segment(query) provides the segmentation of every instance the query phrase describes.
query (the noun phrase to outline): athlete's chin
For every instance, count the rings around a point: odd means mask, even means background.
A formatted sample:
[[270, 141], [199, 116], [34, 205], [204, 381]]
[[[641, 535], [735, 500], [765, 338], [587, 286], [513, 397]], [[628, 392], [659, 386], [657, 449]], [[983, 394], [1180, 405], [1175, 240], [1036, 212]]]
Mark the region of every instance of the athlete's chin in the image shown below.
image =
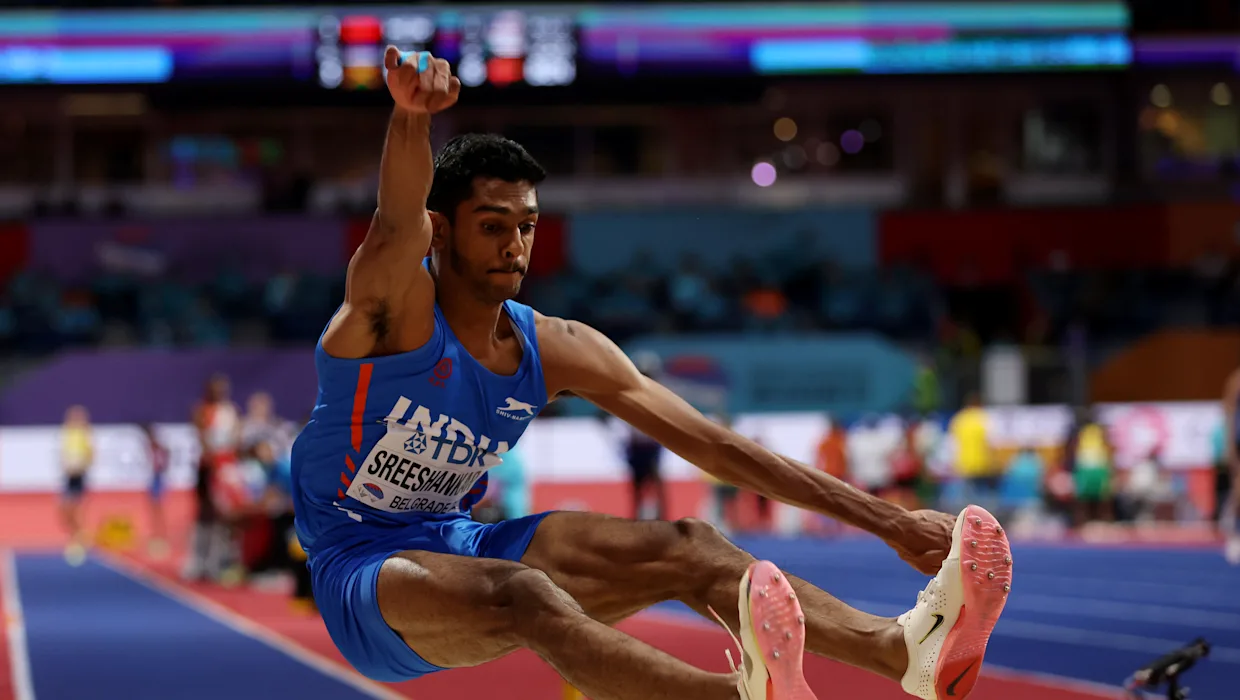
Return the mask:
[[501, 302], [513, 299], [519, 294], [521, 287], [521, 283], [518, 279], [516, 282], [501, 284], [493, 284], [491, 287], [491, 296], [496, 302]]

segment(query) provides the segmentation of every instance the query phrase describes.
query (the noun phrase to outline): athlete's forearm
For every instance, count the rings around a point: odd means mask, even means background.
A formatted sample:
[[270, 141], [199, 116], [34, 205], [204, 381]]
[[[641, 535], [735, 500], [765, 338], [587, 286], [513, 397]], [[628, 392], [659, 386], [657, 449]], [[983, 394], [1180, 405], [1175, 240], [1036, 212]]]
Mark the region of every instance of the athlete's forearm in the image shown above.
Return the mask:
[[433, 157], [430, 142], [430, 115], [416, 114], [396, 107], [390, 121], [381, 163], [378, 199], [378, 219], [385, 229], [401, 231], [421, 231], [433, 175]]
[[775, 454], [748, 440], [740, 440], [722, 445], [724, 467], [715, 476], [769, 498], [828, 516], [886, 539], [898, 539], [905, 526], [908, 511], [901, 507], [870, 495], [828, 474], [786, 457]]

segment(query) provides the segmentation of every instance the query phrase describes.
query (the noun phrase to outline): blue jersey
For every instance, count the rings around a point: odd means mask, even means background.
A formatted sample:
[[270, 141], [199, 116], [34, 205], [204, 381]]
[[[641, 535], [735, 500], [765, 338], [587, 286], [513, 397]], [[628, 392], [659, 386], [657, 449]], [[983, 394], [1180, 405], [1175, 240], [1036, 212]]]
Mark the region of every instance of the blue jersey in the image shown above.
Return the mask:
[[524, 349], [519, 369], [511, 376], [496, 375], [474, 360], [456, 338], [436, 303], [432, 338], [421, 348], [397, 355], [362, 359], [343, 359], [327, 356], [320, 341], [316, 349], [318, 396], [310, 420], [293, 445], [291, 463], [297, 530], [302, 546], [310, 553], [341, 543], [367, 540], [376, 534], [372, 528], [399, 527], [428, 517], [470, 510], [485, 494], [487, 470], [501, 463], [503, 454], [513, 447], [547, 399], [532, 308], [509, 300], [504, 306]]

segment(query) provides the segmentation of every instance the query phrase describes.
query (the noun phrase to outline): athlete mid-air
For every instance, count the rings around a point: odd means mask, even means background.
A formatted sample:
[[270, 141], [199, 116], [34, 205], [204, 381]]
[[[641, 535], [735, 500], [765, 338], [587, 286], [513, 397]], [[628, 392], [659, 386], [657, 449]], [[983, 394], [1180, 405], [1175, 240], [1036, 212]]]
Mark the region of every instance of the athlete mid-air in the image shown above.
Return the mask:
[[[873, 671], [926, 700], [966, 697], [978, 677], [987, 640], [1003, 607], [1012, 575], [1008, 539], [990, 514], [972, 505], [956, 518], [932, 511], [905, 511], [747, 440], [710, 420], [656, 382], [643, 376], [613, 343], [586, 324], [544, 316], [514, 301], [529, 263], [539, 214], [537, 187], [546, 174], [522, 147], [497, 135], [455, 137], [434, 157], [429, 142], [431, 115], [455, 104], [461, 87], [443, 60], [386, 49], [387, 83], [395, 103], [382, 160], [378, 207], [366, 237], [350, 262], [344, 299], [315, 348], [319, 387], [315, 410], [293, 449], [297, 529], [311, 566], [316, 601], [335, 644], [359, 672], [379, 681], [401, 681], [448, 668], [475, 666], [523, 647], [533, 650], [587, 696], [596, 700], [805, 700], [814, 697], [801, 673], [804, 650]], [[636, 521], [583, 512], [552, 512], [489, 525], [473, 522], [468, 513], [486, 489], [487, 475], [549, 400], [572, 395], [591, 401], [717, 478], [783, 502], [825, 514], [880, 536], [917, 570], [936, 575], [904, 616], [887, 619], [861, 612], [737, 549], [711, 526], [699, 521]], [[679, 600], [704, 615], [718, 613], [743, 646], [740, 672], [716, 675], [688, 665], [610, 626], [622, 619], [666, 599]]]

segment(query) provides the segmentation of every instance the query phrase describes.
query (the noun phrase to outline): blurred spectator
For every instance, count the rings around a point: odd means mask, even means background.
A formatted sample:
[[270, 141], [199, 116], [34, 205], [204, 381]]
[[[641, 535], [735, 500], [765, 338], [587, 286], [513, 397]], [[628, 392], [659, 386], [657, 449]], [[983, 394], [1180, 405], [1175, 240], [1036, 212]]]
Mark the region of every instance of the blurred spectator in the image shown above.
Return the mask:
[[1221, 526], [1223, 514], [1228, 500], [1231, 494], [1233, 478], [1232, 471], [1232, 465], [1228, 457], [1226, 423], [1228, 416], [1224, 415], [1223, 420], [1218, 423], [1211, 432], [1211, 449], [1213, 465], [1214, 483], [1214, 501], [1212, 515], [1212, 519], [1217, 527]]
[[1002, 478], [1000, 489], [1001, 519], [1010, 519], [1015, 522], [1028, 523], [1036, 521], [1042, 509], [1045, 474], [1045, 463], [1038, 451], [1032, 447], [1027, 446], [1022, 448], [1015, 454]]
[[855, 486], [869, 493], [877, 495], [883, 492], [892, 483], [891, 464], [891, 456], [897, 447], [900, 439], [898, 434], [885, 429], [878, 416], [865, 416], [854, 423], [848, 435], [848, 460], [850, 481]]
[[1075, 524], [1079, 526], [1087, 522], [1096, 521], [1114, 521], [1113, 456], [1105, 428], [1091, 415], [1077, 433], [1070, 457], [1073, 465], [1072, 471], [1075, 485], [1076, 511]]
[[955, 463], [957, 475], [962, 478], [964, 487], [963, 496], [966, 501], [987, 507], [988, 503], [992, 508], [997, 496], [999, 480], [989, 435], [989, 419], [978, 394], [974, 392], [969, 395], [964, 407], [950, 420], [949, 431], [955, 443], [956, 450]]
[[168, 554], [167, 536], [167, 522], [164, 507], [165, 479], [171, 457], [168, 448], [159, 441], [153, 425], [144, 423], [143, 427], [151, 468], [150, 480], [148, 490], [151, 520], [151, 539], [148, 546], [149, 553], [159, 560]]
[[[667, 511], [667, 489], [660, 473], [660, 463], [664, 450], [656, 440], [627, 424], [620, 424], [624, 434], [624, 455], [630, 471], [634, 519], [642, 519], [647, 513], [647, 504], [652, 505], [649, 515], [656, 519], [665, 520]], [[635, 364], [644, 377], [655, 380], [660, 369], [657, 356], [643, 354], [634, 358]]]
[[925, 468], [922, 456], [916, 445], [916, 423], [908, 422], [901, 431], [900, 442], [891, 455], [891, 482], [890, 487], [885, 495], [887, 499], [913, 510], [921, 507], [918, 492]]
[[1136, 462], [1127, 472], [1123, 487], [1119, 495], [1125, 512], [1125, 519], [1143, 523], [1174, 518], [1176, 494], [1171, 475], [1166, 472], [1161, 463], [1159, 449], [1155, 448]]
[[230, 399], [230, 383], [226, 376], [217, 374], [208, 381], [202, 401], [194, 408], [193, 423], [197, 430], [200, 452], [195, 484], [197, 511], [189, 555], [184, 570], [185, 577], [194, 580], [206, 578], [217, 579], [222, 575], [229, 561], [235, 558], [234, 544], [230, 534], [231, 530], [219, 510], [221, 504], [231, 509], [241, 501], [242, 480], [227, 472], [238, 460], [241, 421], [236, 407]]
[[268, 392], [256, 392], [250, 396], [247, 402], [245, 415], [241, 425], [240, 443], [243, 448], [251, 448], [261, 443], [267, 443], [276, 455], [283, 457], [291, 450], [292, 443], [296, 436], [297, 429], [295, 424], [278, 416], [274, 409], [274, 401]]
[[828, 427], [818, 443], [815, 453], [815, 467], [820, 470], [842, 481], [848, 481], [847, 432], [839, 422], [828, 414], [827, 419]]
[[67, 409], [60, 434], [61, 448], [60, 460], [65, 480], [60, 510], [62, 519], [69, 538], [65, 553], [66, 560], [73, 565], [80, 565], [85, 559], [87, 541], [81, 518], [82, 502], [85, 495], [87, 474], [95, 459], [95, 450], [89, 414], [85, 406], [75, 405]]

